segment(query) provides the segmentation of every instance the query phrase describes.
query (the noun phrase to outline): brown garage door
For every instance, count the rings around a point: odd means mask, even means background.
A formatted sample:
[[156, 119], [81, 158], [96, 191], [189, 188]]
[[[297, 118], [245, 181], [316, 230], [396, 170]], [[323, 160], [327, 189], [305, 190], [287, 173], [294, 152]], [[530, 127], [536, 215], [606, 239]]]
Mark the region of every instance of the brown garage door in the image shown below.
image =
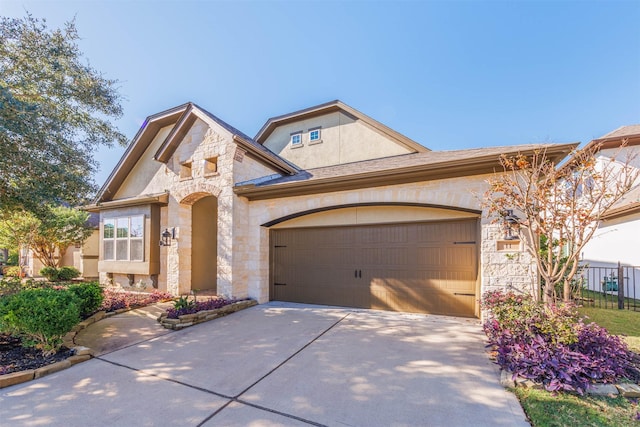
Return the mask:
[[273, 230], [271, 236], [271, 299], [275, 300], [401, 311], [467, 316], [474, 316], [476, 296], [477, 264], [476, 238], [477, 234], [477, 220], [469, 220], [399, 224]]

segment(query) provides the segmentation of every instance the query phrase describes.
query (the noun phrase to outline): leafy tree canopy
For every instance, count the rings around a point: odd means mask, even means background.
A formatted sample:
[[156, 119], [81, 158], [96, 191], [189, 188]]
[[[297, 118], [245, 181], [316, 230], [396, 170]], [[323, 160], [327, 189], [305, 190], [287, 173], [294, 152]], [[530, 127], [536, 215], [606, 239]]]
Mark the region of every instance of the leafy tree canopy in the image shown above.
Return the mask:
[[122, 115], [121, 96], [118, 92], [117, 81], [108, 79], [83, 61], [83, 56], [77, 45], [79, 38], [73, 21], [66, 23], [63, 29], [48, 30], [45, 22], [28, 15], [23, 19], [0, 18], [0, 210], [26, 209], [42, 216], [45, 206], [62, 204], [75, 205], [82, 203], [96, 190], [92, 177], [97, 165], [91, 154], [101, 145], [126, 144], [126, 137], [109, 121]]
[[68, 247], [74, 244], [83, 242], [92, 234], [92, 228], [87, 222], [89, 213], [76, 209], [58, 206], [49, 208], [49, 214], [41, 219], [36, 218], [32, 213], [15, 211], [0, 218], [0, 247], [5, 247], [15, 250], [30, 248], [34, 254], [45, 266], [58, 267]]

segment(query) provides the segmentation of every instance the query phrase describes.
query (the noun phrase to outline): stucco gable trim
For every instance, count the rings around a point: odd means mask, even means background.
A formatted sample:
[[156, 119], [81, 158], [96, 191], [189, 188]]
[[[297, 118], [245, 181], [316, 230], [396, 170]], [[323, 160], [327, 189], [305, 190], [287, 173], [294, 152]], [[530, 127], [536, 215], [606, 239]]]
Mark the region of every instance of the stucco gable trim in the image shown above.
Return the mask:
[[270, 118], [263, 126], [254, 138], [256, 142], [262, 145], [275, 129], [280, 126], [290, 123], [335, 112], [342, 112], [352, 117], [361, 121], [376, 131], [392, 140], [394, 142], [408, 149], [413, 152], [427, 152], [431, 150], [394, 130], [338, 100], [334, 100], [329, 102], [312, 107], [287, 114]]
[[167, 192], [160, 193], [143, 195], [122, 199], [97, 203], [89, 205], [83, 206], [82, 209], [89, 212], [99, 212], [103, 210], [124, 207], [143, 205], [153, 204], [168, 205], [169, 193]]
[[129, 145], [113, 170], [99, 191], [93, 203], [100, 203], [111, 199], [116, 193], [127, 177], [131, 170], [135, 165], [161, 129], [177, 122], [181, 116], [190, 104], [188, 103], [147, 117], [145, 121]]

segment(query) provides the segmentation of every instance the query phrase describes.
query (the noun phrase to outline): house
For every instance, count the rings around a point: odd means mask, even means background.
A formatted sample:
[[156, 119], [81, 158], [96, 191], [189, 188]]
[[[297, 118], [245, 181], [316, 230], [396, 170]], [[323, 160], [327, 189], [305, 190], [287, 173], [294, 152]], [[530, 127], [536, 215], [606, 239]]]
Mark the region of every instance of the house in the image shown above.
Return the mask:
[[[92, 233], [84, 242], [69, 246], [63, 255], [60, 266], [68, 266], [76, 268], [80, 273], [82, 278], [88, 280], [93, 280], [98, 279], [98, 261], [100, 240], [99, 227], [99, 215], [94, 213], [89, 216], [86, 224], [94, 229]], [[22, 255], [24, 259], [21, 265], [26, 266], [25, 271], [27, 277], [42, 277], [40, 272], [44, 265], [34, 254], [31, 249], [23, 248]]]
[[477, 317], [480, 313], [478, 299], [485, 290], [512, 287], [529, 289], [537, 279], [534, 266], [517, 240], [505, 240], [502, 228], [484, 215], [480, 196], [487, 187], [486, 178], [500, 169], [499, 154], [530, 153], [542, 147], [553, 160], [563, 159], [577, 144], [537, 144], [434, 152], [338, 100], [269, 119], [253, 139], [192, 102], [149, 116], [88, 209], [100, 214], [100, 278], [126, 286], [140, 281], [177, 295], [197, 290], [237, 297], [253, 297], [261, 303], [274, 300]]
[[[594, 268], [602, 269], [600, 276], [617, 274], [618, 262], [625, 267], [627, 279], [633, 282], [634, 287], [625, 291], [640, 299], [640, 252], [638, 248], [640, 233], [640, 182], [636, 182], [635, 186], [619, 201], [605, 213], [592, 239], [585, 247], [582, 254], [582, 263]], [[628, 125], [619, 128], [601, 137], [590, 142], [585, 149], [600, 145], [597, 156], [598, 162], [609, 162], [613, 157], [626, 162], [627, 156], [631, 156], [630, 165], [640, 170], [640, 125]], [[590, 289], [599, 290], [598, 283], [588, 283]], [[596, 277], [590, 281], [601, 282], [603, 277]]]

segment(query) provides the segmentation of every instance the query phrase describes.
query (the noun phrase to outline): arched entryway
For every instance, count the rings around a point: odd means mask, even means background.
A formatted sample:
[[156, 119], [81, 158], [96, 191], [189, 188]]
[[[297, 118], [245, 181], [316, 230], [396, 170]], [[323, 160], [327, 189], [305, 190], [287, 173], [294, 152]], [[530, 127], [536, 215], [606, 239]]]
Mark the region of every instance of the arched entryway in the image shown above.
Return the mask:
[[192, 265], [191, 278], [191, 289], [198, 291], [206, 290], [217, 292], [217, 213], [218, 207], [217, 198], [213, 196], [208, 196], [200, 199], [192, 205], [192, 244], [191, 261]]

